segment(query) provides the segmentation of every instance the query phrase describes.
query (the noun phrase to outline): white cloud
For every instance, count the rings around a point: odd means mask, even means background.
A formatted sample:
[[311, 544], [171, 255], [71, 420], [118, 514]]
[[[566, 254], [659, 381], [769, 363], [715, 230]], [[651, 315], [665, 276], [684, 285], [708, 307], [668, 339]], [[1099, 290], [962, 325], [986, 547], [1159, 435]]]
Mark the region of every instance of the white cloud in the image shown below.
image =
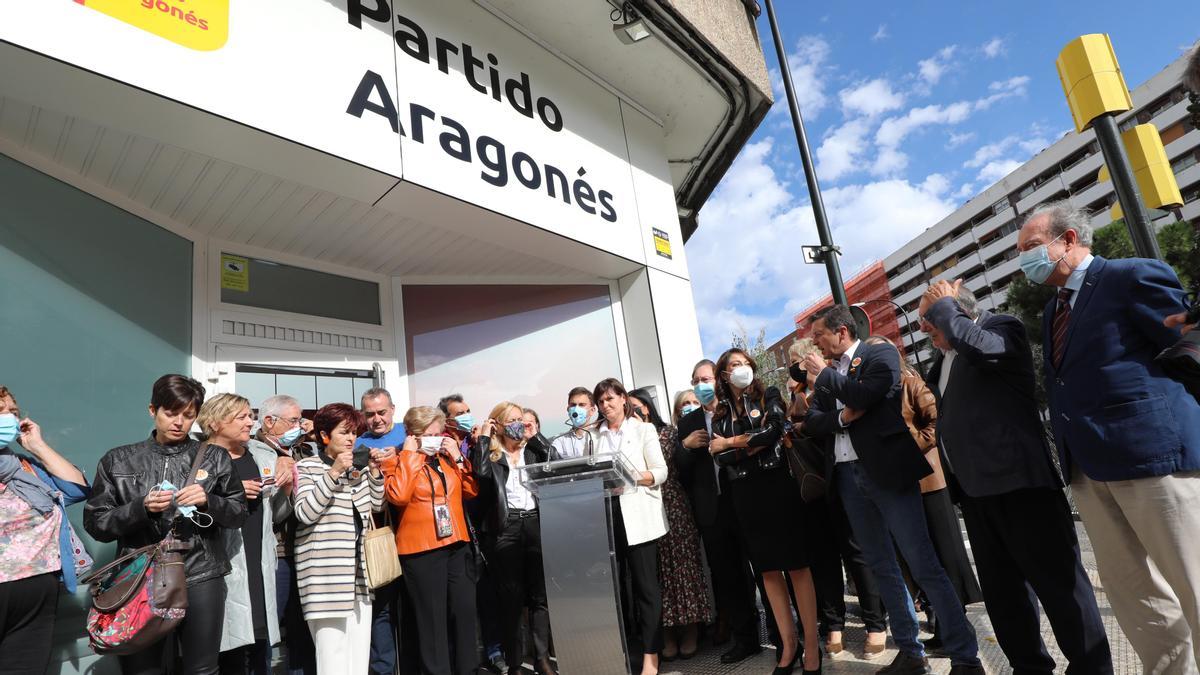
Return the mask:
[[905, 115], [884, 120], [876, 134], [876, 142], [884, 146], [896, 147], [909, 135], [924, 126], [936, 124], [956, 124], [964, 120], [970, 115], [972, 106], [967, 102], [961, 101], [946, 105], [936, 104], [910, 109]]
[[926, 90], [939, 82], [944, 75], [952, 68], [951, 60], [957, 50], [957, 45], [950, 45], [940, 50], [933, 56], [918, 63], [918, 75]]
[[977, 179], [989, 185], [998, 181], [1021, 166], [1024, 162], [1012, 159], [1004, 159], [1002, 160], [997, 160], [986, 163], [980, 170]]
[[1007, 54], [1007, 47], [1003, 38], [995, 37], [982, 45], [980, 49], [986, 58], [991, 59]]
[[[798, 103], [806, 120], [815, 119], [828, 103], [825, 87], [829, 69], [830, 46], [821, 36], [809, 35], [800, 37], [797, 41], [795, 49], [788, 54], [788, 62]], [[786, 99], [781, 74], [777, 68], [771, 68], [770, 75], [776, 101], [773, 111], [786, 111]]]
[[977, 110], [985, 110], [998, 101], [1014, 97], [1023, 97], [1027, 95], [1027, 86], [1031, 78], [1023, 75], [1009, 78], [1005, 80], [991, 82], [988, 87], [991, 94], [976, 101], [975, 106]]
[[884, 112], [900, 108], [904, 102], [904, 96], [894, 91], [890, 82], [883, 78], [877, 78], [840, 91], [839, 95], [844, 112], [848, 115], [857, 113], [869, 116], [874, 116]]
[[885, 39], [889, 37], [889, 35], [886, 24], [880, 24], [877, 30], [870, 39], [873, 41], [880, 41]]
[[864, 119], [860, 118], [852, 120], [830, 132], [816, 151], [818, 174], [822, 180], [834, 181], [856, 169], [858, 161], [867, 148], [867, 135], [869, 131], [869, 123]]
[[969, 169], [978, 169], [976, 181], [988, 185], [1002, 179], [1034, 155], [1052, 143], [1041, 128], [1035, 125], [1031, 130], [1028, 137], [1010, 135], [996, 142], [983, 145], [977, 148], [971, 159], [964, 162], [963, 167]]
[[[700, 227], [687, 245], [695, 299], [705, 353], [714, 356], [728, 346], [731, 333], [741, 328], [753, 335], [764, 326], [771, 341], [791, 331], [793, 314], [829, 292], [823, 267], [798, 264], [800, 245], [817, 243], [814, 220], [801, 183], [793, 189], [771, 165], [772, 138], [746, 146], [700, 214]], [[952, 211], [955, 205], [944, 193], [949, 184], [944, 176], [934, 174], [918, 184], [896, 179], [824, 189], [823, 195], [835, 241], [843, 251], [842, 270], [854, 270], [875, 259], [882, 258]]]
[[952, 149], [973, 140], [977, 135], [973, 132], [964, 132], [962, 133], [950, 132], [947, 143], [947, 148]]
[[890, 176], [895, 175], [907, 168], [908, 163], [908, 159], [907, 155], [893, 147], [881, 147], [875, 161], [870, 168], [871, 173], [878, 176]]

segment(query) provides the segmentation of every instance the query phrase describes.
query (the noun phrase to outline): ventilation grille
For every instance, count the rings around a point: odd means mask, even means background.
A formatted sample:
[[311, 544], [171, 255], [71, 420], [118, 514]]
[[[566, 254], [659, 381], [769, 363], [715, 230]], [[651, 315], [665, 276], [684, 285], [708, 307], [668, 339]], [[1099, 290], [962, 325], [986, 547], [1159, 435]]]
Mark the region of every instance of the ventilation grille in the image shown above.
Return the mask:
[[222, 333], [226, 335], [271, 340], [288, 343], [308, 344], [376, 352], [383, 352], [381, 339], [317, 331], [231, 320], [222, 320]]

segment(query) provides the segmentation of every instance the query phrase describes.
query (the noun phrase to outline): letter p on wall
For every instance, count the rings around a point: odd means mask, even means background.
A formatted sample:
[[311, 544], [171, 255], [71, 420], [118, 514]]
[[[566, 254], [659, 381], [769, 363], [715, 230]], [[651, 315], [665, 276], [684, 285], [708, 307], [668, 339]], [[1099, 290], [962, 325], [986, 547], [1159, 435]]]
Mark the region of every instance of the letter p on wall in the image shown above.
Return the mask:
[[74, 0], [75, 4], [83, 5], [182, 46], [200, 51], [213, 51], [225, 46], [229, 32], [229, 0]]

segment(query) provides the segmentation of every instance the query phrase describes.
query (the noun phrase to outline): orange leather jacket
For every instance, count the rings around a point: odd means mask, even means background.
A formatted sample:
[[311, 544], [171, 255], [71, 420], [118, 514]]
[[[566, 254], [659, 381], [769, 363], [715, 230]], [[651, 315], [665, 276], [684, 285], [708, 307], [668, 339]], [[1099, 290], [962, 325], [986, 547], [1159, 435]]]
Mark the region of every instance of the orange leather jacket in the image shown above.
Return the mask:
[[[464, 463], [460, 466], [441, 453], [435, 457], [445, 479], [444, 487], [438, 472], [429, 464], [427, 455], [417, 451], [400, 451], [392, 458], [383, 462], [381, 468], [385, 477], [384, 487], [386, 500], [400, 507], [400, 520], [396, 529], [396, 541], [398, 553], [404, 555], [419, 553], [447, 546], [454, 543], [471, 541], [463, 505], [464, 498], [473, 498], [479, 493], [469, 460], [464, 457]], [[447, 503], [451, 512], [452, 535], [441, 540], [437, 536], [434, 515], [434, 496], [438, 504]]]
[[936, 439], [937, 404], [936, 399], [920, 377], [902, 373], [901, 381], [903, 389], [902, 414], [911, 434], [933, 470], [932, 474], [920, 480], [920, 490], [922, 494], [942, 489], [947, 486], [940, 460]]

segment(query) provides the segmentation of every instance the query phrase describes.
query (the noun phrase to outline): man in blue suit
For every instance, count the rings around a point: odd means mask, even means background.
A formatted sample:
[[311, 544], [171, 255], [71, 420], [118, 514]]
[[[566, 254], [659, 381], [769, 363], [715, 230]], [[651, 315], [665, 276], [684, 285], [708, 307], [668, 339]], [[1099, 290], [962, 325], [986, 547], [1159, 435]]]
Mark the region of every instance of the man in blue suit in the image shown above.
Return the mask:
[[1164, 324], [1163, 317], [1185, 310], [1184, 292], [1174, 271], [1162, 261], [1146, 259], [1109, 260], [1091, 255], [1092, 231], [1088, 214], [1061, 200], [1034, 208], [1017, 237], [1021, 269], [1031, 281], [1059, 288], [1044, 313], [1044, 370], [1055, 442], [1097, 558], [1100, 577], [1118, 620], [1149, 673], [1196, 673], [1200, 650], [1200, 403], [1154, 362], [1154, 357], [1181, 338], [1180, 330]]

